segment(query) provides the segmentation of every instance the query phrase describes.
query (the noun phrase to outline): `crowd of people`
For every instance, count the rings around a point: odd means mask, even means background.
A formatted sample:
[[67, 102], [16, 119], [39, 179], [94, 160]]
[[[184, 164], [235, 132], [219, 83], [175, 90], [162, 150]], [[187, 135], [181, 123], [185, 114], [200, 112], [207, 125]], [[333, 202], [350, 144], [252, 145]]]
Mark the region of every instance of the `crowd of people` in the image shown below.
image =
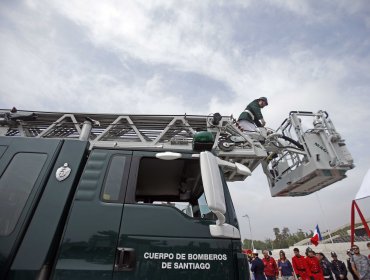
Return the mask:
[[[310, 248], [306, 249], [305, 256], [301, 255], [298, 248], [293, 248], [294, 255], [291, 261], [287, 259], [284, 250], [279, 251], [279, 258], [277, 261], [273, 258], [268, 250], [263, 251], [263, 258], [260, 259], [255, 249], [250, 257], [251, 267], [254, 280], [275, 280], [280, 277], [283, 280], [348, 280], [348, 271], [354, 280], [370, 280], [370, 254], [367, 256], [360, 254], [359, 246], [355, 245], [347, 251], [347, 257], [346, 264], [340, 260], [335, 252], [331, 252], [332, 261], [329, 261], [327, 257], [321, 252], [316, 253]], [[370, 241], [367, 245], [370, 251]]]

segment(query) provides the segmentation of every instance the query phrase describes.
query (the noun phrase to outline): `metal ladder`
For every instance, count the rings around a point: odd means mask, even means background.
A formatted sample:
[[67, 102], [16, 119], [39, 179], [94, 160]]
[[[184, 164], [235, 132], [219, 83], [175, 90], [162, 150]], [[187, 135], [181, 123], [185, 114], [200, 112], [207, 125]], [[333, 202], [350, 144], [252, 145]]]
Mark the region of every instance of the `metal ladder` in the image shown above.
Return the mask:
[[[219, 116], [216, 122], [213, 115], [206, 116], [202, 115], [129, 115], [56, 112], [13, 111], [0, 109], [0, 136], [71, 139], [82, 140], [89, 140], [91, 149], [95, 147], [120, 148], [149, 148], [155, 150], [192, 150], [193, 137], [197, 131], [208, 131], [213, 133], [215, 140], [213, 150], [219, 158], [235, 163], [240, 163], [248, 167], [252, 172], [268, 154], [262, 144], [239, 130], [231, 117]], [[218, 142], [231, 136], [242, 137], [244, 143], [226, 151], [219, 147]], [[230, 181], [244, 180], [246, 177], [240, 177], [234, 172], [225, 171], [226, 179]]]

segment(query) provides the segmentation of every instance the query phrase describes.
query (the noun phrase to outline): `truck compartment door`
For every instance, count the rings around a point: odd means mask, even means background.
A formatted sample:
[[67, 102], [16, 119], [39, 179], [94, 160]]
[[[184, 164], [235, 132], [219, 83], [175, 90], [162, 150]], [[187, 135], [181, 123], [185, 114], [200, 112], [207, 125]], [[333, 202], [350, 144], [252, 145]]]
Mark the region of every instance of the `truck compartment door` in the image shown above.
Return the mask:
[[63, 141], [54, 139], [40, 139], [9, 137], [0, 137], [0, 279], [4, 279], [13, 260], [18, 247], [23, 237], [43, 189], [48, 178], [49, 174]]
[[49, 277], [59, 242], [63, 231], [64, 225], [79, 178], [83, 167], [86, 161], [86, 154], [88, 146], [88, 141], [64, 140], [58, 156], [49, 176], [32, 218], [26, 231], [13, 262], [7, 279], [39, 279], [37, 280], [49, 279]]

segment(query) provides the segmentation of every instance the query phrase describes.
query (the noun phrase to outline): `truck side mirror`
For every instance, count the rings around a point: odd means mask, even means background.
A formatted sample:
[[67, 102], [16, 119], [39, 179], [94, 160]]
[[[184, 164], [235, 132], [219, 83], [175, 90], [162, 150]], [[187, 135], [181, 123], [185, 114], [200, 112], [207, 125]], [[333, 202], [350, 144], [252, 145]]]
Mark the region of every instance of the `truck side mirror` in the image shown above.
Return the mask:
[[226, 205], [222, 180], [218, 163], [217, 158], [210, 152], [206, 151], [200, 153], [200, 162], [202, 178], [205, 196], [207, 201], [208, 208], [216, 215], [218, 219], [215, 225], [210, 225], [210, 232], [211, 236], [221, 238], [233, 238], [240, 239], [240, 233], [238, 229], [231, 225], [226, 223], [225, 222]]
[[207, 201], [208, 208], [216, 215], [218, 219], [217, 224], [222, 225], [225, 221], [226, 206], [222, 182], [220, 172], [217, 161], [217, 159], [211, 152], [206, 151], [200, 153], [200, 164], [203, 184], [205, 196]]

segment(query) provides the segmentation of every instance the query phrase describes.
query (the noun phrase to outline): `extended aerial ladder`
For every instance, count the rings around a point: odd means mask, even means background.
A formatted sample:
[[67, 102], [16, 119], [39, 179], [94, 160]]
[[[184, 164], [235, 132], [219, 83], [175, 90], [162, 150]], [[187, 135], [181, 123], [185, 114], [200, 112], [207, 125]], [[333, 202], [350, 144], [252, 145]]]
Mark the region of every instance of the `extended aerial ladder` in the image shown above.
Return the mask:
[[[197, 132], [206, 131], [211, 132], [214, 138], [212, 151], [221, 159], [234, 164], [242, 164], [252, 172], [257, 166], [261, 164], [268, 180], [272, 196], [300, 196], [310, 194], [346, 177], [345, 173], [354, 167], [352, 158], [345, 145], [344, 141], [335, 129], [326, 112], [321, 111], [317, 113], [307, 112], [291, 112], [288, 117], [276, 131], [269, 129], [261, 129], [255, 132], [242, 132], [232, 117], [221, 116], [217, 113], [208, 116], [192, 115], [131, 115], [109, 114], [75, 113], [43, 112], [19, 111], [14, 108], [9, 110], [0, 109], [0, 136], [19, 137], [52, 138], [59, 138], [89, 140], [90, 148], [97, 147], [126, 148], [145, 148], [153, 150], [186, 150], [193, 149], [193, 137]], [[227, 181], [244, 181], [248, 175], [238, 172], [223, 165], [223, 170]], [[304, 130], [302, 121], [305, 117], [313, 119], [310, 128]]]

